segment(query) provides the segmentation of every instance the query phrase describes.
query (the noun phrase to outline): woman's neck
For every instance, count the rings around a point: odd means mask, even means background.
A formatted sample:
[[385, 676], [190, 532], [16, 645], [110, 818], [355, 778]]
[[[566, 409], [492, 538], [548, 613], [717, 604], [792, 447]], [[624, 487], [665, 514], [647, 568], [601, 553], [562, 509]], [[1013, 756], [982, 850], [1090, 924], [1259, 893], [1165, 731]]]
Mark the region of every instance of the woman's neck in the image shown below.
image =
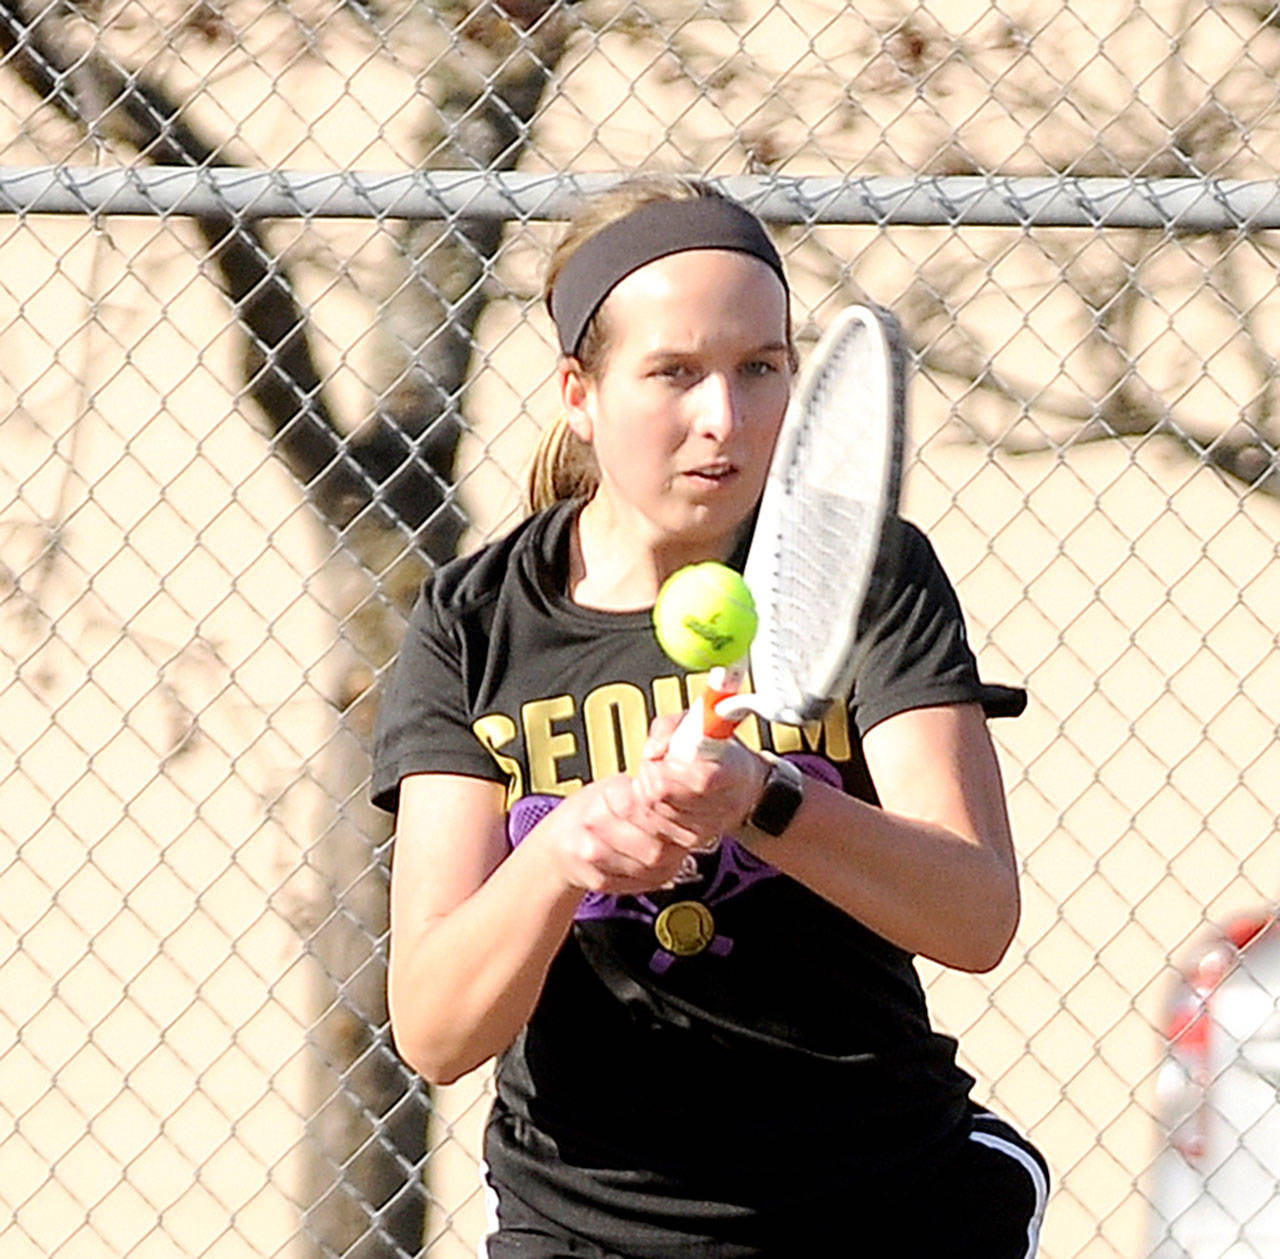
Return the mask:
[[584, 606], [607, 611], [634, 611], [652, 606], [664, 579], [681, 567], [699, 560], [724, 558], [724, 554], [710, 553], [705, 545], [689, 541], [649, 536], [642, 522], [621, 521], [598, 494], [584, 506], [575, 523], [570, 544], [569, 594], [574, 601]]

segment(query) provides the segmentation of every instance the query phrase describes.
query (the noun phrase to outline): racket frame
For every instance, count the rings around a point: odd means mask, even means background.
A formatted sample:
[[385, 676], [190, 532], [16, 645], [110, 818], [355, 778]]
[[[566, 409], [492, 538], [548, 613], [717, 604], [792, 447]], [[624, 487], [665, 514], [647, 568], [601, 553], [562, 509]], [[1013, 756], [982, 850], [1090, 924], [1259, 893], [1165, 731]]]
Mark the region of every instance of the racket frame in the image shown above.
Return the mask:
[[[827, 330], [809, 358], [794, 391], [778, 436], [743, 573], [756, 601], [760, 622], [749, 656], [756, 691], [723, 701], [718, 710], [724, 716], [751, 712], [768, 719], [798, 726], [819, 719], [833, 700], [844, 696], [853, 680], [858, 622], [882, 543], [886, 523], [898, 510], [905, 445], [907, 352], [896, 318], [884, 308], [863, 304], [846, 307]], [[852, 573], [832, 574], [823, 608], [813, 608], [811, 634], [826, 633], [826, 641], [802, 685], [784, 694], [770, 692], [769, 674], [776, 672], [763, 661], [765, 651], [786, 652], [785, 633], [777, 628], [776, 590], [789, 543], [788, 522], [797, 518], [788, 503], [794, 495], [794, 461], [799, 444], [806, 440], [813, 408], [830, 372], [848, 367], [840, 358], [841, 348], [858, 336], [868, 336], [877, 373], [877, 402], [884, 410], [884, 437], [874, 464], [852, 469], [869, 491], [863, 497], [877, 505], [870, 535], [862, 541], [860, 566]]]

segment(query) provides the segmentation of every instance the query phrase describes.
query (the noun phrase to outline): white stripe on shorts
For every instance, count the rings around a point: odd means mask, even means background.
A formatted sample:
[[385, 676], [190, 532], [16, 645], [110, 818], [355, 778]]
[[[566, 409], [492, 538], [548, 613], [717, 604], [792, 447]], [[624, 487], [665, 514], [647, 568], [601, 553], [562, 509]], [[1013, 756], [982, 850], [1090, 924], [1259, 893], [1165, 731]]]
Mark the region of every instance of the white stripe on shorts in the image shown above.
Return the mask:
[[484, 1199], [486, 1223], [485, 1231], [478, 1244], [477, 1251], [478, 1259], [489, 1259], [489, 1239], [497, 1233], [499, 1228], [498, 1205], [498, 1195], [492, 1184], [487, 1160], [481, 1159], [479, 1167]]
[[1035, 1158], [1015, 1142], [989, 1133], [975, 1130], [970, 1133], [970, 1139], [1011, 1157], [1021, 1165], [1031, 1179], [1035, 1192], [1035, 1208], [1028, 1223], [1026, 1259], [1031, 1259], [1037, 1252], [1040, 1231], [1047, 1205], [1048, 1185], [1044, 1172]]

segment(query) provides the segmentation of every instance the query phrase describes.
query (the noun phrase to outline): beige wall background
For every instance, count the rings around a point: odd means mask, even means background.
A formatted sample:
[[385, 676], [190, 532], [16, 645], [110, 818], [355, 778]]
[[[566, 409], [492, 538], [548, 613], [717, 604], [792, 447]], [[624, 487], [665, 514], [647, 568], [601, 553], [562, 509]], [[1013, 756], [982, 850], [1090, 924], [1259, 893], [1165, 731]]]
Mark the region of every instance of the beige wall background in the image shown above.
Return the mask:
[[[312, 914], [325, 880], [317, 839], [352, 812], [350, 790], [328, 777], [357, 646], [350, 571], [239, 390], [235, 323], [184, 220], [0, 217], [0, 1081], [0, 1249], [7, 1258], [302, 1255], [308, 1047], [318, 1020]], [[1272, 245], [1094, 230], [786, 228], [805, 343], [837, 304], [864, 293], [901, 311], [918, 353], [906, 513], [927, 528], [957, 583], [985, 674], [1029, 687], [1028, 714], [996, 728], [1024, 870], [1025, 918], [1010, 957], [984, 978], [925, 969], [938, 1022], [958, 1036], [982, 1095], [1029, 1130], [1053, 1163], [1057, 1186], [1042, 1249], [1052, 1259], [1140, 1255], [1146, 1170], [1159, 1146], [1151, 1093], [1170, 969], [1205, 926], [1275, 898], [1280, 879], [1277, 725], [1280, 501], [1214, 469], [1179, 433], [1269, 432], [1273, 342], [1259, 369], [1257, 332], [1277, 327]], [[1038, 174], [1077, 151], [1083, 173], [1133, 167], [1217, 102], [1222, 171], [1274, 178], [1270, 112], [1257, 102], [1276, 51], [1274, 31], [1210, 5], [896, 5], [887, 1], [854, 14], [839, 5], [652, 6], [647, 17], [577, 6], [522, 169], [612, 171], [639, 165], [792, 175], [977, 170]], [[66, 26], [66, 38], [180, 86], [191, 116], [261, 166], [387, 170], [413, 166], [439, 65], [472, 52], [491, 66], [518, 25], [489, 7], [445, 17], [414, 3], [345, 9], [239, 1], [199, 9], [118, 4]], [[474, 544], [515, 518], [520, 465], [552, 412], [548, 334], [532, 295], [551, 229], [511, 226], [478, 336], [457, 477]], [[395, 255], [394, 223], [317, 221], [268, 229], [306, 312], [334, 407], [353, 428], [371, 406], [383, 281]], [[483, 1226], [476, 1166], [485, 1082], [474, 1078], [439, 1094], [431, 1128], [429, 1254], [472, 1254]], [[1, 69], [0, 163], [111, 163], [136, 157], [81, 132]], [[1162, 429], [1085, 442], [1072, 408], [1098, 416], [1118, 378], [1171, 422]], [[1096, 287], [1118, 271], [1125, 321], [1107, 350]], [[463, 13], [498, 25], [486, 42], [466, 33]], [[1248, 143], [1221, 119], [1253, 120]]]

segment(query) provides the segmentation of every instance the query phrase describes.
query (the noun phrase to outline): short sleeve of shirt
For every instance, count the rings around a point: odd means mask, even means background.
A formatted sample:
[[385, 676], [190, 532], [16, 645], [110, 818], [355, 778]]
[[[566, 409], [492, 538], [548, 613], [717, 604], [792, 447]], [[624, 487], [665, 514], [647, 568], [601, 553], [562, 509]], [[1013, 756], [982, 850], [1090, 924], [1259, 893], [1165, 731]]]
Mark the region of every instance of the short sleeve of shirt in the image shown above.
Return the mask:
[[891, 523], [869, 593], [859, 630], [859, 660], [852, 700], [852, 715], [859, 731], [864, 734], [875, 724], [902, 711], [926, 706], [970, 702], [982, 702], [992, 716], [1017, 708], [1017, 696], [1007, 688], [984, 686], [979, 677], [976, 662], [968, 643], [963, 617], [956, 595], [927, 538], [916, 526], [898, 519]]
[[457, 616], [436, 602], [431, 584], [423, 590], [413, 611], [393, 670], [381, 698], [374, 738], [371, 797], [376, 806], [393, 812], [397, 807], [400, 781], [410, 773], [445, 772], [503, 781], [503, 773], [474, 733], [466, 688], [463, 629]]

